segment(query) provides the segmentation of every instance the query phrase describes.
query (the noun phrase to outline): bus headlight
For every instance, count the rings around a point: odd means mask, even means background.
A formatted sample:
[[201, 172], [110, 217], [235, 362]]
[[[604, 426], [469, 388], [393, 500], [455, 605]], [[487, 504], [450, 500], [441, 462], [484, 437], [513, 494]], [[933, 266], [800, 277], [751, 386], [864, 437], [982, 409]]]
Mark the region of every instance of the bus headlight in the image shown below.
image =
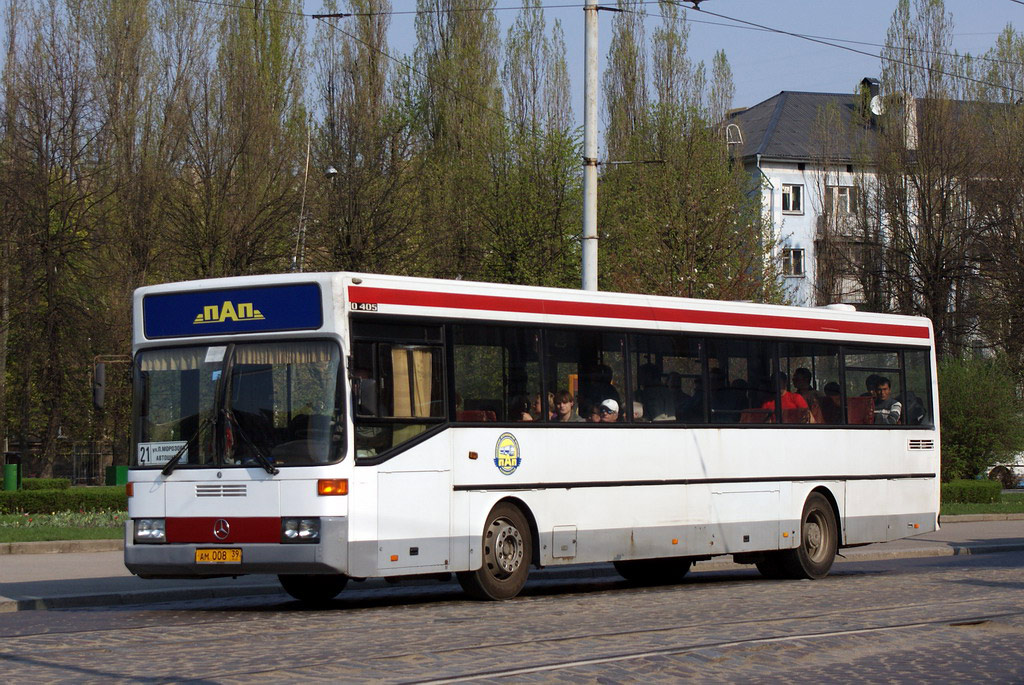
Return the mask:
[[136, 519], [134, 523], [134, 539], [136, 543], [166, 543], [165, 519], [161, 518], [155, 519]]
[[282, 518], [281, 537], [281, 543], [314, 543], [319, 542], [320, 534], [320, 518]]

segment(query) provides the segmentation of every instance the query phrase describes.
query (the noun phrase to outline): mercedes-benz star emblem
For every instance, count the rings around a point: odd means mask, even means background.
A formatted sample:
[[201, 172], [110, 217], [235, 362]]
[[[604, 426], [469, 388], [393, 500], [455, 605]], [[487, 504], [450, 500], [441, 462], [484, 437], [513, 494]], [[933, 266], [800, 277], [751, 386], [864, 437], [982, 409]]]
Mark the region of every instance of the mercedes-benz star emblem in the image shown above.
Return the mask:
[[213, 530], [214, 536], [219, 540], [223, 540], [227, 538], [230, 532], [230, 525], [226, 519], [219, 519], [214, 523]]

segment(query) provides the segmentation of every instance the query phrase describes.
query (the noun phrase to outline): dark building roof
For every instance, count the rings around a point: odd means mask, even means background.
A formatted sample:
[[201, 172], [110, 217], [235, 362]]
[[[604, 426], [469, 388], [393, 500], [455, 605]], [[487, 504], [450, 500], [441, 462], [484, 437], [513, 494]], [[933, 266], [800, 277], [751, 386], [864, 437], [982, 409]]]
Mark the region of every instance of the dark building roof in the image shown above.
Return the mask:
[[727, 118], [726, 124], [737, 124], [742, 134], [742, 144], [736, 145], [732, 155], [742, 158], [752, 158], [759, 154], [764, 158], [800, 161], [820, 159], [827, 154], [821, 121], [830, 108], [835, 108], [841, 123], [840, 129], [827, 136], [829, 140], [827, 157], [834, 161], [852, 161], [857, 151], [863, 151], [863, 144], [873, 139], [875, 127], [871, 122], [867, 127], [856, 124], [863, 118], [859, 111], [863, 106], [861, 96], [850, 94], [783, 91], [777, 95], [747, 109], [731, 112]]

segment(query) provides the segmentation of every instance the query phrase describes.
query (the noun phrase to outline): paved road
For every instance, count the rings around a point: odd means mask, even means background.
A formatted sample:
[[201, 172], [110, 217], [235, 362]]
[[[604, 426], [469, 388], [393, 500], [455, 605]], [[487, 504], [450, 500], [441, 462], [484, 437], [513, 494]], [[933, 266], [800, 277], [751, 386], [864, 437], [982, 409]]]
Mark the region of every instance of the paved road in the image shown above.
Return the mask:
[[522, 597], [502, 604], [466, 601], [453, 584], [348, 590], [326, 610], [311, 611], [278, 595], [84, 610], [14, 612], [0, 615], [0, 673], [10, 682], [200, 681], [226, 683], [317, 681], [372, 682], [660, 682], [693, 678], [723, 682], [921, 681], [1024, 682], [1024, 573], [1024, 552], [842, 563], [823, 581], [769, 581], [746, 569], [696, 573], [680, 586], [635, 588], [610, 578], [535, 580]]

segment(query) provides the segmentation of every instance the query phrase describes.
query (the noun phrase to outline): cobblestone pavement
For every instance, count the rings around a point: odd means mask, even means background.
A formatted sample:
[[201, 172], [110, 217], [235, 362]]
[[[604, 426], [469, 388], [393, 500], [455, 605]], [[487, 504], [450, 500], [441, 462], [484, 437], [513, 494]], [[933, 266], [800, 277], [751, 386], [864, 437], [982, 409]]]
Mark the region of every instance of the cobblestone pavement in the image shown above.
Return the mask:
[[844, 564], [822, 581], [767, 581], [751, 571], [696, 573], [681, 585], [641, 589], [605, 579], [530, 583], [522, 597], [502, 604], [466, 601], [453, 584], [362, 590], [355, 583], [325, 610], [309, 610], [280, 596], [100, 609], [0, 614], [0, 675], [7, 682], [189, 681], [231, 683], [315, 681], [376, 682], [629, 683], [697, 678], [713, 682], [762, 682], [901, 681], [1024, 682], [1024, 553]]

